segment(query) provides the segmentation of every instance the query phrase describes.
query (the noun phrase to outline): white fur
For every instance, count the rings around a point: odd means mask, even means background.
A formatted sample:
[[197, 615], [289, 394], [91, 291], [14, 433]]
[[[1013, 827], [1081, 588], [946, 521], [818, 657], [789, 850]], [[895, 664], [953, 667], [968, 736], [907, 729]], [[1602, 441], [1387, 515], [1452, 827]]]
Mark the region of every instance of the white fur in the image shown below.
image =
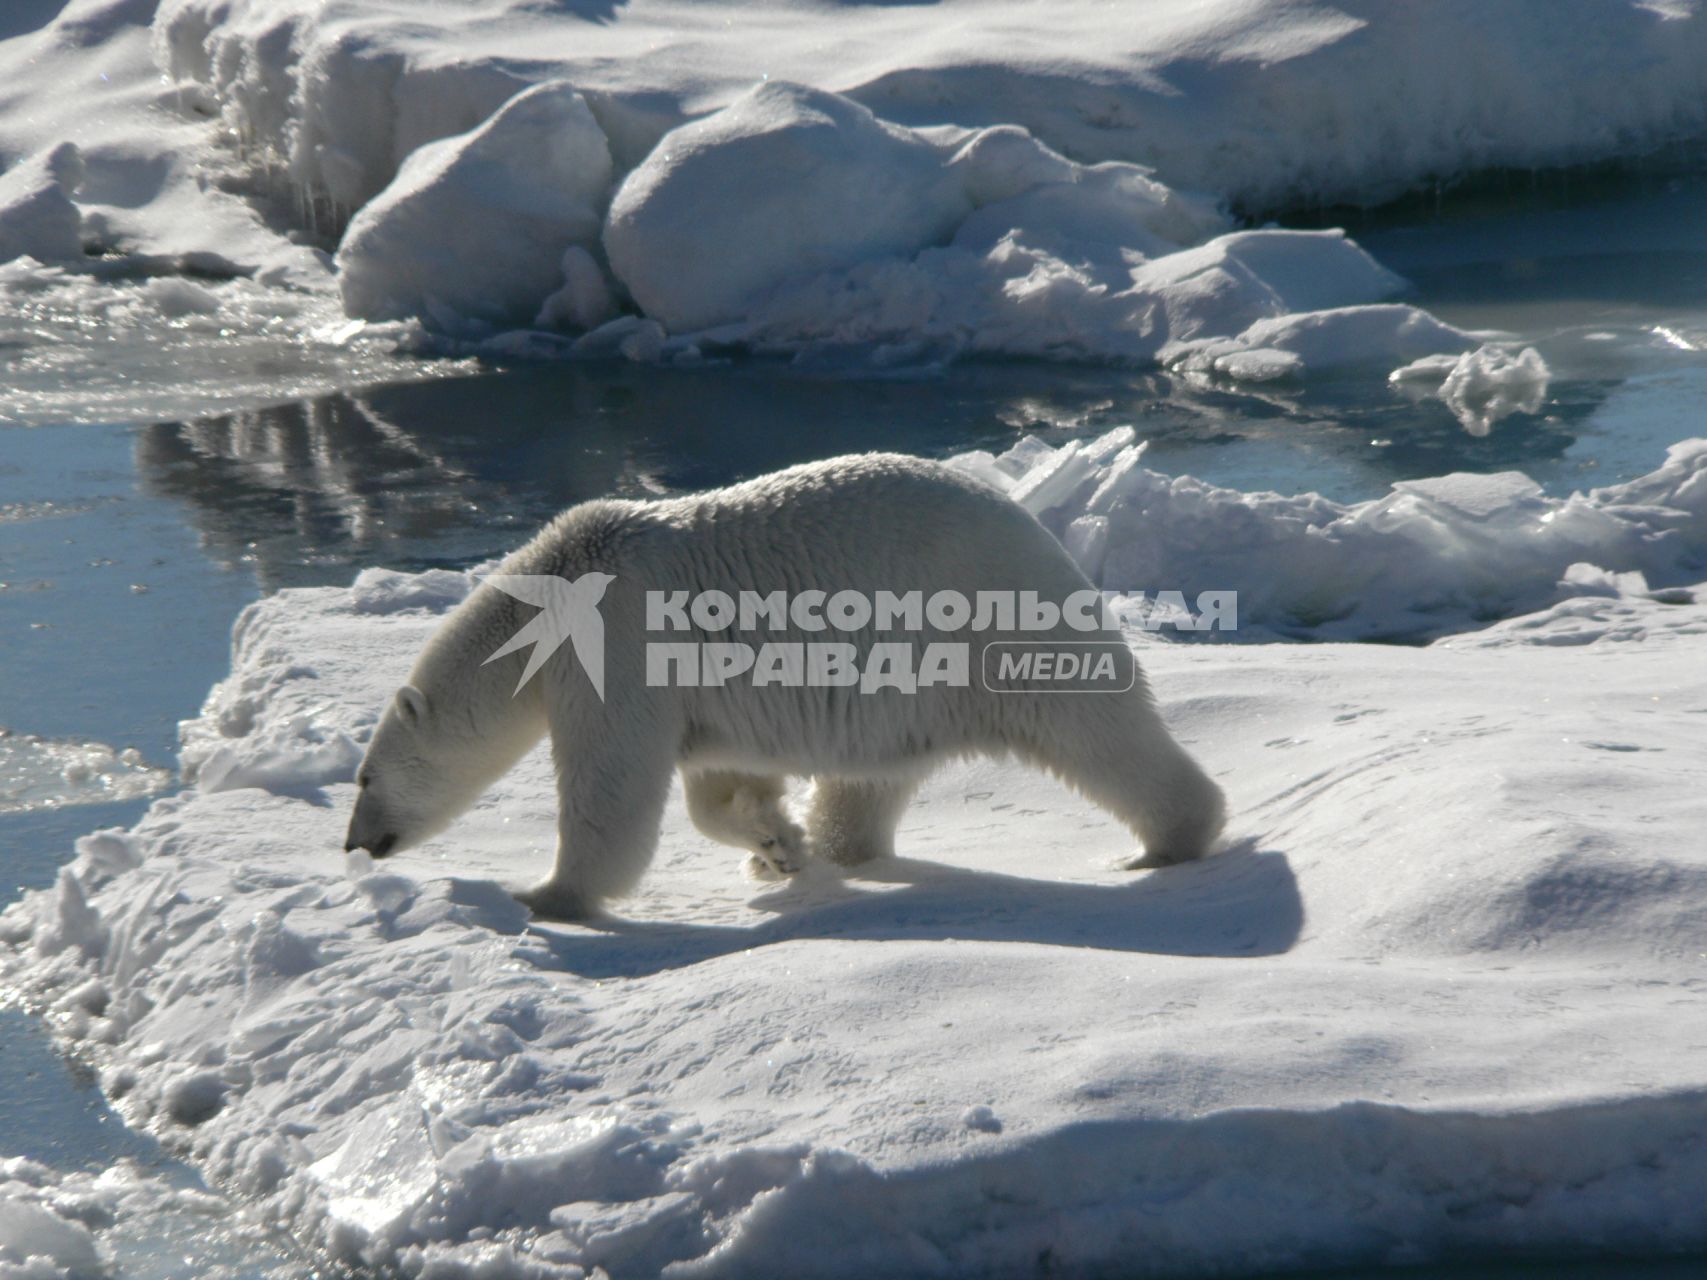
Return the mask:
[[[546, 731], [550, 732], [560, 801], [558, 853], [552, 876], [523, 897], [542, 913], [578, 917], [635, 887], [654, 851], [672, 770], [683, 770], [691, 818], [707, 836], [748, 850], [773, 875], [797, 870], [806, 847], [843, 866], [891, 855], [897, 822], [920, 779], [940, 761], [967, 754], [1012, 755], [1056, 774], [1128, 824], [1146, 849], [1137, 866], [1188, 860], [1206, 853], [1222, 827], [1221, 791], [1167, 733], [1141, 676], [1128, 694], [989, 693], [978, 684], [980, 648], [1002, 638], [1119, 640], [1118, 633], [953, 631], [881, 636], [876, 632], [647, 633], [646, 591], [864, 592], [1027, 591], [1058, 602], [1090, 585], [1054, 538], [1024, 510], [976, 480], [929, 461], [876, 453], [807, 464], [703, 495], [654, 502], [598, 501], [568, 510], [500, 567], [504, 574], [613, 575], [601, 607], [607, 643], [603, 702], [565, 650], [513, 697], [525, 654], [484, 664], [535, 612], [486, 584], [478, 588], [427, 644], [399, 701], [383, 716], [358, 777], [366, 780], [350, 829], [350, 846], [404, 848], [442, 829]], [[718, 688], [647, 687], [646, 640], [851, 641], [861, 649], [884, 639], [971, 642], [972, 687], [860, 693], [857, 688], [756, 688], [742, 678]], [[814, 777], [805, 841], [783, 806], [784, 778]]]

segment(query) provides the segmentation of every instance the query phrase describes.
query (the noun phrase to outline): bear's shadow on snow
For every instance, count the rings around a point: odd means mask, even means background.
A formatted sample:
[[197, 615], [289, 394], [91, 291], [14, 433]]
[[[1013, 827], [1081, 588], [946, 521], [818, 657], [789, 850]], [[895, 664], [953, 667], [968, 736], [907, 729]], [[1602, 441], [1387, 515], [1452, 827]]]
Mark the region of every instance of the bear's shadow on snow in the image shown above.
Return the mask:
[[752, 926], [658, 923], [606, 917], [577, 926], [533, 928], [565, 971], [589, 978], [644, 976], [782, 942], [809, 939], [1015, 942], [1174, 956], [1246, 958], [1284, 954], [1299, 938], [1305, 914], [1296, 879], [1285, 854], [1246, 839], [1201, 862], [1134, 873], [1129, 884], [1067, 883], [950, 866], [912, 858], [896, 858], [864, 869], [844, 881], [813, 877], [763, 894], [753, 904], [777, 914]]

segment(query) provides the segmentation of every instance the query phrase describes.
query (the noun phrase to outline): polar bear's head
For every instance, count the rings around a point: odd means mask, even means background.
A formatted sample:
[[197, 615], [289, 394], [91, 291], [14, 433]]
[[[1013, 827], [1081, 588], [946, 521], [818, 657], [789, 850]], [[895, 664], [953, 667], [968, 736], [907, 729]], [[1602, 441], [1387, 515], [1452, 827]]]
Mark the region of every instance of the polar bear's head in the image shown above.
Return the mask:
[[485, 778], [463, 777], [470, 772], [470, 746], [449, 721], [416, 685], [402, 685], [381, 718], [357, 774], [358, 794], [346, 840], [346, 851], [363, 848], [377, 858], [416, 845], [443, 830], [470, 803]]

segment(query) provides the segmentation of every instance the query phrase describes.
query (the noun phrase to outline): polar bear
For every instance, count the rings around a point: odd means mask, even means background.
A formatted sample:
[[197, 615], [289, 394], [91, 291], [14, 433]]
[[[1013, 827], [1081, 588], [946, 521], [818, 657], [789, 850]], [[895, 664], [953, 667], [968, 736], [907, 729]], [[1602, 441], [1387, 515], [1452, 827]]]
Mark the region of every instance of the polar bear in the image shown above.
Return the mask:
[[[439, 628], [381, 718], [356, 776], [359, 790], [345, 847], [384, 856], [439, 833], [544, 735], [549, 734], [559, 800], [557, 855], [549, 878], [517, 896], [543, 916], [582, 918], [635, 887], [653, 855], [671, 779], [680, 770], [691, 820], [710, 838], [749, 851], [758, 870], [787, 876], [812, 855], [849, 868], [893, 853], [896, 824], [925, 773], [946, 759], [974, 755], [1011, 756], [1054, 773], [1126, 824], [1145, 848], [1131, 868], [1187, 861], [1208, 852], [1224, 824], [1222, 791], [1166, 730], [1135, 660], [1114, 628], [1021, 630], [1008, 614], [993, 615], [1007, 630], [934, 613], [840, 614], [841, 630], [827, 630], [823, 601], [844, 592], [902, 601], [951, 589], [969, 602], [988, 592], [1058, 602], [1093, 588], [1056, 539], [1025, 510], [983, 482], [935, 461], [873, 453], [804, 464], [713, 492], [661, 500], [597, 500], [568, 509], [498, 568], [499, 575], [593, 582], [604, 642], [598, 687], [567, 646], [533, 669], [518, 636], [541, 612], [484, 580]], [[826, 640], [851, 643], [865, 656], [881, 643], [914, 655], [932, 644], [969, 648], [960, 676], [906, 687], [866, 687], [795, 678], [703, 680], [649, 652], [658, 643], [777, 643], [782, 654]], [[1133, 674], [1118, 691], [1063, 693], [1042, 682], [992, 692], [982, 674], [988, 644], [1094, 641], [1124, 656]], [[818, 608], [730, 621], [657, 603], [717, 594], [758, 599], [776, 592]], [[803, 830], [783, 804], [788, 777], [813, 779]]]

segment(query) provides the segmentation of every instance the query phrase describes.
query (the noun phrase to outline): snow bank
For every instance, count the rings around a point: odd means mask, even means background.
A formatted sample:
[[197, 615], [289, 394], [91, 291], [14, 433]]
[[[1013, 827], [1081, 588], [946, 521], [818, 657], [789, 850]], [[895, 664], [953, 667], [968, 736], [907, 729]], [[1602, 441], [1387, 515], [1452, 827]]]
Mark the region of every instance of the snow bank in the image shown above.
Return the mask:
[[[1362, 0], [1148, 5], [1144, 22], [1111, 32], [1100, 7], [1080, 0], [1043, 9], [990, 0], [887, 6], [637, 0], [596, 12], [523, 0], [417, 6], [405, 21], [384, 0], [175, 0], [135, 7], [74, 0], [49, 20], [7, 28], [0, 59], [0, 157], [27, 157], [0, 175], [0, 248], [83, 266], [76, 235], [136, 270], [251, 276], [274, 290], [340, 296], [351, 317], [425, 323], [437, 336], [410, 349], [582, 357], [696, 360], [729, 345], [834, 363], [917, 364], [975, 354], [1180, 365], [1216, 376], [1261, 381], [1463, 355], [1479, 343], [1417, 312], [1364, 312], [1400, 287], [1349, 242], [1313, 244], [1264, 229], [1231, 246], [1218, 207], [1373, 199], [1489, 164], [1533, 166], [1621, 156], [1698, 132], [1707, 113], [1707, 19], [1689, 8], [1614, 0], [1525, 0], [1496, 8], [1449, 0], [1421, 13]], [[76, 156], [85, 170], [80, 188], [65, 166], [43, 179], [43, 158]], [[1479, 424], [1486, 394], [1466, 388], [1462, 415]], [[573, 344], [626, 309], [623, 332]]]
[[1467, 336], [1412, 309], [1370, 307], [1404, 285], [1339, 233], [1266, 230], [1225, 234], [1229, 224], [1208, 202], [1175, 192], [1132, 164], [1074, 164], [1015, 127], [989, 129], [947, 146], [880, 121], [847, 98], [770, 81], [722, 111], [669, 133], [616, 193], [604, 235], [612, 270], [643, 310], [689, 340], [708, 327], [715, 342], [795, 354], [821, 349], [865, 349], [882, 361], [973, 353], [1186, 364], [1236, 376], [1273, 377], [1230, 353], [1287, 349], [1285, 374], [1385, 362], [1473, 346]]
[[[1269, 230], [1224, 234], [1229, 224], [1208, 201], [1180, 195], [1132, 164], [1077, 165], [1011, 125], [945, 141], [884, 122], [847, 97], [771, 80], [719, 111], [667, 133], [613, 195], [601, 238], [616, 285], [677, 341], [643, 356], [698, 355], [701, 340], [786, 353], [859, 349], [883, 361], [982, 353], [1151, 363], [1160, 360], [1242, 377], [1275, 377], [1277, 352], [1285, 374], [1397, 362], [1474, 345], [1465, 335], [1407, 307], [1370, 308], [1404, 286], [1340, 234]], [[369, 318], [425, 317], [441, 332], [524, 320], [588, 329], [608, 316], [610, 287], [589, 250], [610, 172], [603, 133], [572, 89], [522, 92], [475, 132], [418, 149], [391, 185], [356, 214], [338, 255], [346, 309]], [[558, 159], [542, 158], [541, 130], [565, 137]], [[572, 354], [616, 354], [614, 343], [593, 338]], [[557, 101], [573, 106], [573, 125], [557, 120]]]
[[[351, 590], [284, 591], [244, 611], [230, 674], [184, 731], [186, 768], [217, 742], [253, 785], [201, 786], [157, 802], [135, 829], [87, 836], [57, 884], [0, 915], [0, 975], [93, 1063], [115, 1103], [298, 1239], [346, 1262], [438, 1276], [720, 1275], [983, 1275], [1120, 1268], [1158, 1275], [1427, 1260], [1465, 1251], [1642, 1252], [1707, 1246], [1707, 1104], [1698, 1045], [1677, 1029], [1707, 917], [1698, 685], [1707, 604], [1609, 573], [1576, 569], [1574, 601], [1441, 646], [1145, 646], [1165, 715], [1232, 795], [1231, 849], [1200, 864], [1137, 876], [1112, 869], [1131, 838], [1049, 780], [997, 762], [955, 766], [931, 782], [902, 822], [900, 859], [844, 881], [819, 869], [784, 887], [743, 881], [737, 855], [697, 836], [673, 796], [655, 867], [623, 914], [594, 927], [537, 926], [491, 880], [529, 880], [550, 860], [556, 823], [550, 759], [536, 751], [445, 836], [380, 868], [339, 851], [352, 788], [321, 754], [331, 736], [359, 739], [467, 578], [367, 572]], [[1218, 508], [1223, 535], [1297, 586], [1313, 568], [1263, 553], [1269, 530], [1328, 510], [1144, 476], [1115, 440], [966, 461], [1058, 519], [1090, 483]], [[1630, 521], [1701, 497], [1698, 446], [1589, 509]], [[1416, 498], [1412, 519], [1502, 520], [1516, 481], [1462, 477]], [[1111, 521], [1108, 548], [1125, 555], [1127, 525]], [[1681, 522], [1651, 541], [1682, 543]]]
[[1130, 427], [1053, 448], [1032, 436], [997, 458], [982, 452], [960, 456], [955, 463], [1009, 492], [1058, 535], [1090, 576], [1108, 590], [1130, 592], [1236, 590], [1242, 631], [1248, 639], [1280, 635], [1352, 639], [1425, 637], [1461, 630], [1496, 617], [1528, 612], [1599, 586], [1570, 572], [1578, 563], [1614, 573], [1639, 573], [1657, 589], [1698, 581], [1707, 569], [1707, 439], [1673, 444], [1662, 467], [1628, 483], [1552, 499], [1522, 473], [1461, 474], [1399, 482], [1382, 498], [1345, 506], [1314, 495], [1247, 494], [1148, 470]]
[[1487, 165], [1536, 167], [1635, 154], [1700, 128], [1707, 99], [1707, 21], [1691, 7], [1626, 0], [1520, 0], [1495, 7], [1453, 0], [1414, 10], [1367, 0], [1231, 3], [1155, 0], [1140, 23], [1110, 25], [1100, 5], [1072, 1], [1041, 10], [986, 0], [950, 0], [930, 6], [717, 3], [710, 12], [691, 0], [634, 0], [587, 15], [579, 8], [490, 0], [478, 6], [422, 5], [405, 25], [382, 0], [351, 0], [329, 15], [313, 0], [165, 0], [153, 24], [157, 61], [175, 78], [202, 86], [232, 128], [279, 157], [299, 180], [353, 210], [386, 185], [415, 146], [475, 126], [526, 81], [556, 74], [592, 96], [625, 170], [637, 163], [668, 128], [735, 101], [758, 80], [785, 81], [846, 94], [895, 124], [973, 128], [1015, 123], [1066, 156], [1153, 165], [1165, 183], [1258, 207], [1303, 201], [1371, 200]]

